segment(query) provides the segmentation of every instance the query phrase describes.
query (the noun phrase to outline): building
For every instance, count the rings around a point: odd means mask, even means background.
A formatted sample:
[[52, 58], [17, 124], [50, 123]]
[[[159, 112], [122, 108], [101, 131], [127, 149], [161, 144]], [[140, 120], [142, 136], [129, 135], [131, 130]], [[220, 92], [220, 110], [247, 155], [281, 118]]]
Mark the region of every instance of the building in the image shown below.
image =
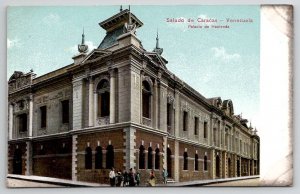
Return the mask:
[[9, 108], [8, 173], [54, 177], [82, 181], [107, 183], [109, 169], [113, 166], [118, 170], [134, 168], [141, 173], [143, 185], [149, 177], [149, 170], [154, 169], [158, 182], [162, 181], [161, 173], [163, 168], [167, 169], [169, 178], [180, 182], [185, 181], [246, 176], [259, 174], [259, 150], [260, 140], [256, 130], [247, 125], [247, 120], [235, 115], [232, 101], [219, 98], [206, 98], [176, 76], [167, 69], [167, 60], [162, 57], [163, 49], [159, 47], [159, 39], [157, 34], [155, 49], [151, 52], [145, 50], [134, 32], [144, 24], [130, 10], [126, 9], [101, 22], [100, 26], [107, 32], [99, 47], [89, 53], [82, 34], [82, 43], [78, 46], [79, 54], [73, 57], [74, 63], [41, 76], [37, 78], [33, 71], [26, 73], [15, 71], [8, 81], [9, 91], [8, 101]]

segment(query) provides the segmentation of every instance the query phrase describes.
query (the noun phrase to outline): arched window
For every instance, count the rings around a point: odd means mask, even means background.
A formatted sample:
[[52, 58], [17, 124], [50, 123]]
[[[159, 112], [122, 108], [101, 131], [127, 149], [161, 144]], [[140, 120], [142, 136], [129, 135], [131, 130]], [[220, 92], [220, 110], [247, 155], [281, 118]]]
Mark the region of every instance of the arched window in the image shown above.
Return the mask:
[[92, 169], [92, 149], [89, 147], [88, 146], [85, 150], [85, 169]]
[[95, 169], [102, 169], [103, 167], [102, 163], [103, 163], [102, 147], [101, 146], [97, 146], [96, 148], [95, 159]]
[[110, 110], [109, 111], [110, 99], [110, 88], [109, 83], [106, 79], [102, 79], [104, 80], [101, 80], [97, 87], [98, 99], [98, 117], [102, 117], [109, 116]]
[[143, 81], [142, 90], [142, 116], [148, 118], [150, 118], [151, 113], [150, 115], [151, 95], [151, 91], [149, 83], [147, 81]]
[[195, 165], [195, 171], [196, 171], [200, 170], [198, 168], [198, 154], [195, 154], [195, 162], [194, 160], [195, 164], [194, 167]]
[[107, 149], [106, 156], [106, 168], [108, 169], [112, 169], [110, 168], [114, 167], [114, 149], [112, 145], [108, 145], [106, 149]]
[[188, 170], [188, 156], [187, 152], [184, 152], [184, 170]]
[[152, 169], [153, 167], [152, 160], [153, 162], [152, 158], [153, 159], [152, 155], [153, 157], [152, 153], [152, 149], [150, 146], [148, 149], [148, 169]]
[[204, 156], [204, 171], [207, 171], [208, 167], [207, 166], [207, 156]]
[[139, 149], [139, 169], [145, 169], [145, 149], [143, 145], [141, 145]]
[[160, 169], [160, 152], [159, 148], [156, 148], [155, 153], [155, 169]]

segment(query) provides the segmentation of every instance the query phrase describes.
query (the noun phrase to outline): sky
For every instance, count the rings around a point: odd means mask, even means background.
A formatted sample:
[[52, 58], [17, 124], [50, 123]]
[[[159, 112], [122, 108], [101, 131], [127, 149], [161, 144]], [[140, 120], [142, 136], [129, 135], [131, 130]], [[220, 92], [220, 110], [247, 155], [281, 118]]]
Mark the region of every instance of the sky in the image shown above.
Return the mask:
[[[167, 68], [172, 72], [207, 98], [220, 97], [224, 100], [230, 98], [233, 102], [235, 114], [241, 114], [250, 121], [254, 127], [259, 115], [260, 33], [260, 6], [148, 6], [136, 6], [131, 6], [131, 11], [145, 24], [137, 30], [137, 35], [146, 50], [152, 51], [155, 46], [156, 33], [159, 32], [159, 44], [164, 50], [162, 56], [168, 61]], [[106, 33], [98, 24], [100, 22], [119, 12], [120, 6], [52, 7], [27, 7], [9, 7], [7, 15], [7, 79], [16, 71], [28, 72], [32, 69], [39, 76], [72, 63], [72, 57], [78, 53], [77, 46], [81, 41], [81, 35], [84, 27], [85, 39], [90, 51], [100, 44]], [[212, 28], [204, 29], [194, 29], [188, 28], [188, 18], [195, 19], [194, 25], [229, 25], [230, 28], [216, 29]], [[251, 18], [253, 22], [226, 23], [226, 19], [246, 19]], [[197, 18], [210, 19], [217, 19], [218, 23], [197, 23]], [[183, 23], [174, 23], [166, 22], [168, 18], [184, 19]], [[129, 7], [123, 5], [123, 9]]]

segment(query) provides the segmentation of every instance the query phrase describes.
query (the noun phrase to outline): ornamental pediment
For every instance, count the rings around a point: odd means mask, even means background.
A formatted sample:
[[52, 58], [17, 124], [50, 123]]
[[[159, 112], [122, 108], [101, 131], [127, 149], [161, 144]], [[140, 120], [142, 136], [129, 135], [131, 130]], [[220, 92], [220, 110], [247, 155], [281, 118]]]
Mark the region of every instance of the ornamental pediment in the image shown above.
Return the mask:
[[31, 85], [32, 83], [32, 79], [37, 75], [33, 73], [33, 71], [28, 72], [30, 73], [26, 73], [26, 74], [20, 71], [15, 71], [11, 77], [10, 78], [8, 82], [9, 88], [9, 93], [10, 93], [17, 90], [24, 88]]
[[150, 60], [156, 64], [157, 65], [164, 69], [168, 69], [166, 67], [166, 65], [168, 62], [167, 60], [162, 57], [162, 56], [155, 52], [146, 52], [145, 55], [150, 58]]
[[84, 63], [91, 63], [97, 61], [106, 56], [111, 54], [113, 52], [109, 51], [100, 49], [94, 49], [91, 53], [86, 56], [86, 58], [81, 62]]

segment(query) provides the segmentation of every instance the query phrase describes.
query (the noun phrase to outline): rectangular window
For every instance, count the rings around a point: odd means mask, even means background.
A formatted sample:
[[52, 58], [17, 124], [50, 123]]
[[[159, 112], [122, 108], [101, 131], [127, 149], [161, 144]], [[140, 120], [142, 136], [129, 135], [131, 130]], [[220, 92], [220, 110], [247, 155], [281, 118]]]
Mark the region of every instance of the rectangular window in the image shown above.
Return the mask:
[[65, 101], [61, 101], [62, 109], [62, 123], [69, 123], [69, 100], [63, 100]]
[[43, 107], [40, 107], [41, 122], [40, 125], [41, 123], [41, 128], [46, 128], [47, 118], [47, 107], [46, 106], [41, 106]]
[[24, 114], [20, 114], [18, 117], [19, 125], [19, 132], [26, 132], [27, 130], [27, 115], [25, 112]]
[[207, 138], [207, 122], [204, 122], [204, 138]]
[[194, 129], [194, 135], [198, 135], [198, 132], [199, 128], [198, 130], [199, 126], [199, 118], [197, 117], [195, 117], [194, 122], [195, 120]]
[[167, 126], [171, 126], [171, 113], [172, 109], [171, 108], [171, 104], [169, 103], [167, 103]]
[[183, 131], [187, 131], [188, 125], [188, 114], [185, 110], [183, 113]]

